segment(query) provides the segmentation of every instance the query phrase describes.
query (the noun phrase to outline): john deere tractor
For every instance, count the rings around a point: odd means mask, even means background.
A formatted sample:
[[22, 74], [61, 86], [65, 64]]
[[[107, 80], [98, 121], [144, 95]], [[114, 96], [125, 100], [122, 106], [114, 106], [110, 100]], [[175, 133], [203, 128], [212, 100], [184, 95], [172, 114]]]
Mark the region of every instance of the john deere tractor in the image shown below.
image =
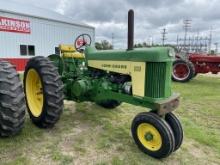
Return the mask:
[[23, 91], [22, 84], [20, 81], [19, 75], [17, 73], [14, 66], [9, 63], [10, 62], [4, 61], [0, 61], [0, 136], [5, 136], [3, 137], [14, 135], [20, 132], [24, 124], [25, 114], [25, 109], [26, 109], [24, 93]]
[[91, 38], [86, 34], [80, 35], [76, 40], [74, 46], [68, 45], [60, 45], [60, 49], [61, 55], [51, 55], [47, 58], [43, 57], [33, 57], [27, 64], [24, 76], [24, 85], [29, 114], [32, 120], [37, 126], [45, 128], [53, 126], [58, 120], [63, 110], [63, 99], [72, 100], [77, 102], [90, 101], [106, 108], [114, 108], [118, 106], [123, 102], [148, 108], [151, 112], [144, 112], [137, 115], [133, 120], [131, 127], [132, 135], [137, 146], [145, 153], [157, 158], [163, 158], [169, 155], [180, 147], [183, 137], [183, 133], [181, 125], [178, 119], [171, 111], [177, 108], [179, 101], [179, 95], [171, 92], [171, 81], [172, 63], [175, 55], [173, 49], [164, 47], [150, 48], [133, 49], [134, 21], [134, 15], [133, 10], [130, 10], [128, 20], [128, 46], [127, 50], [114, 50], [98, 51], [91, 45]]

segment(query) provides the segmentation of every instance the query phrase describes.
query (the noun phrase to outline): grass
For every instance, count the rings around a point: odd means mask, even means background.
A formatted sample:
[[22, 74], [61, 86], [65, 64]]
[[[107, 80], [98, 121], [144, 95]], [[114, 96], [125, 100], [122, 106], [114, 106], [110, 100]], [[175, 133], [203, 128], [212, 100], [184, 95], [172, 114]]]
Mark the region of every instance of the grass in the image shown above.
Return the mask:
[[18, 135], [14, 137], [0, 139], [0, 164], [9, 165], [30, 165], [53, 164], [57, 165], [76, 164], [85, 164], [106, 165], [110, 164], [115, 165], [120, 165], [129, 164], [127, 165], [146, 164], [152, 165], [167, 164], [220, 164], [220, 104], [218, 104], [220, 100], [220, 78], [215, 78], [209, 77], [199, 76], [190, 82], [185, 84], [173, 83], [173, 91], [181, 93], [181, 105], [175, 113], [180, 119], [184, 129], [184, 140], [183, 144], [179, 150], [166, 159], [158, 160], [150, 157], [142, 153], [135, 145], [131, 136], [130, 127], [132, 120], [137, 113], [145, 111], [147, 109], [127, 104], [123, 104], [119, 107], [113, 110], [107, 110], [89, 102], [83, 103], [66, 102], [64, 112], [60, 120], [53, 129], [39, 129], [32, 124], [28, 116], [27, 117], [25, 126], [22, 132]]

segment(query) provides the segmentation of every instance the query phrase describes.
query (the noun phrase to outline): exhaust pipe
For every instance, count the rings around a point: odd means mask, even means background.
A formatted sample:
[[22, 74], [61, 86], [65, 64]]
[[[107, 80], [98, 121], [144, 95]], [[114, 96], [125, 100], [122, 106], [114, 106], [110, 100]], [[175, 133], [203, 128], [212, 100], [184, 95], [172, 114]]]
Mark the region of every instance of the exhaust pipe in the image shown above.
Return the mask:
[[128, 13], [128, 45], [127, 50], [130, 51], [128, 50], [133, 50], [134, 38], [134, 12], [131, 8]]

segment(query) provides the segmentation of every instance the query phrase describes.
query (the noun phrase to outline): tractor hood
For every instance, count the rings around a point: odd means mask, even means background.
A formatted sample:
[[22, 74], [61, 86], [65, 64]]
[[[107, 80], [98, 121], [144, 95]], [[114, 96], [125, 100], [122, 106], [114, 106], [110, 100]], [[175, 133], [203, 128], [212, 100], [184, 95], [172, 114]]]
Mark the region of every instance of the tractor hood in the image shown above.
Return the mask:
[[174, 60], [175, 52], [174, 54], [174, 49], [170, 47], [163, 47], [143, 48], [136, 48], [132, 50], [126, 51], [128, 50], [96, 50], [96, 48], [92, 47], [87, 47], [85, 51], [85, 54], [86, 60], [100, 60], [123, 61], [130, 61], [141, 62], [145, 61], [152, 62], [165, 62]]

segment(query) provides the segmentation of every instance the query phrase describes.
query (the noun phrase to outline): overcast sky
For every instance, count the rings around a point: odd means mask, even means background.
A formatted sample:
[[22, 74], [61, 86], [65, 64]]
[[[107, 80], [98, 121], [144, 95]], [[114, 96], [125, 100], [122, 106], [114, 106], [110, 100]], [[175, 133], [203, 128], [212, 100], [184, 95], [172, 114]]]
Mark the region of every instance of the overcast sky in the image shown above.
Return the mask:
[[135, 13], [135, 42], [151, 42], [152, 40], [157, 43], [161, 43], [161, 30], [166, 27], [167, 31], [167, 43], [175, 43], [176, 41], [177, 34], [181, 37], [183, 37], [183, 19], [191, 19], [192, 23], [190, 31], [191, 35], [196, 35], [198, 30], [201, 36], [208, 36], [211, 26], [213, 30], [213, 43], [220, 40], [220, 0], [40, 0], [13, 0], [13, 1], [21, 2], [52, 10], [71, 17], [76, 21], [82, 22], [94, 26], [96, 29], [96, 41], [107, 39], [111, 42], [112, 34], [114, 34], [114, 43], [115, 47], [120, 48], [126, 47], [127, 39], [127, 11], [130, 9], [134, 9]]

